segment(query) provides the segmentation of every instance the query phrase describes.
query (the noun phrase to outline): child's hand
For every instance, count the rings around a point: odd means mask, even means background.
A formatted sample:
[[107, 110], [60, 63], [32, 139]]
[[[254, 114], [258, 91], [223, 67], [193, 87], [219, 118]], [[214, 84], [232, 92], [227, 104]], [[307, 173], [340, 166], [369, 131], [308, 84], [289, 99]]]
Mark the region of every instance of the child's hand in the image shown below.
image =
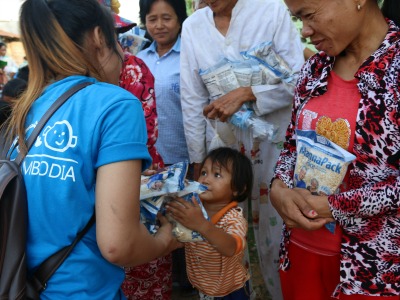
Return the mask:
[[191, 203], [181, 198], [175, 198], [175, 200], [170, 202], [166, 206], [167, 212], [170, 213], [173, 218], [178, 222], [187, 228], [201, 233], [201, 230], [208, 221], [204, 217], [200, 206], [196, 200], [194, 196]]

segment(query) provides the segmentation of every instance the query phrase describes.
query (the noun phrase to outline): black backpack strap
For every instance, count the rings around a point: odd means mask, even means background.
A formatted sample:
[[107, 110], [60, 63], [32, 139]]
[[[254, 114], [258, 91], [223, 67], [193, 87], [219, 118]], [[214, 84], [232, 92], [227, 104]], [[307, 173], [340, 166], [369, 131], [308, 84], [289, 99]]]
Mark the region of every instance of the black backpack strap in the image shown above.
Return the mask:
[[27, 288], [27, 295], [29, 300], [30, 287], [34, 289], [34, 293], [40, 294], [46, 287], [47, 282], [50, 278], [69, 255], [75, 246], [88, 231], [92, 226], [95, 222], [95, 211], [87, 224], [82, 231], [80, 231], [74, 241], [68, 246], [66, 246], [58, 251], [42, 262], [36, 270], [33, 275], [29, 280], [32, 286]]
[[[28, 138], [26, 142], [27, 146], [27, 152], [29, 151], [42, 129], [43, 127], [54, 113], [73, 95], [80, 90], [87, 86], [92, 84], [92, 82], [83, 82], [85, 83], [78, 84], [74, 86], [68, 90], [57, 99], [46, 112], [42, 117]], [[15, 161], [19, 166], [24, 159], [26, 154], [19, 153]]]

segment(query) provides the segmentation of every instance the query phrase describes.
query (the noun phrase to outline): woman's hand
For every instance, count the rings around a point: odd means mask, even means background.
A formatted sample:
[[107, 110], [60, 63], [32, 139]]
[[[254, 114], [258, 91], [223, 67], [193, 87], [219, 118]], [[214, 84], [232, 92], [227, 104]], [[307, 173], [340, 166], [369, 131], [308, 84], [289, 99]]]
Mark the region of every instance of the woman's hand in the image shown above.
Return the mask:
[[328, 198], [329, 197], [325, 196], [312, 195], [311, 192], [306, 189], [298, 188], [294, 188], [293, 190], [297, 192], [301, 195], [303, 196], [307, 203], [313, 207], [317, 214], [319, 218], [326, 218], [332, 220], [330, 221], [334, 221], [332, 214], [329, 207]]
[[[293, 189], [289, 189], [280, 179], [275, 179], [273, 182], [270, 193], [271, 202], [274, 207], [282, 218], [287, 227], [292, 228], [302, 228], [308, 230], [316, 230], [322, 227], [331, 221], [331, 219], [319, 216], [315, 208], [306, 201], [303, 192]], [[309, 195], [309, 191], [305, 190], [308, 193]]]
[[172, 251], [178, 248], [182, 248], [184, 246], [183, 243], [179, 242], [172, 234], [172, 224], [168, 221], [166, 217], [164, 216], [159, 212], [157, 215], [158, 220], [159, 220], [161, 225], [158, 229], [156, 234], [155, 235], [159, 240], [164, 242], [165, 244], [165, 249], [164, 256], [171, 252]]
[[168, 213], [170, 213], [174, 219], [185, 227], [192, 230], [196, 231], [200, 233], [204, 230], [208, 221], [205, 219], [201, 208], [194, 197], [193, 197], [191, 202], [186, 201], [181, 198], [175, 198], [175, 200], [168, 203], [166, 207]]
[[204, 107], [203, 112], [204, 116], [210, 119], [219, 119], [222, 123], [228, 120], [230, 116], [231, 116], [239, 110], [245, 102], [251, 101], [255, 101], [256, 99], [250, 87], [240, 87], [230, 92], [216, 100]]

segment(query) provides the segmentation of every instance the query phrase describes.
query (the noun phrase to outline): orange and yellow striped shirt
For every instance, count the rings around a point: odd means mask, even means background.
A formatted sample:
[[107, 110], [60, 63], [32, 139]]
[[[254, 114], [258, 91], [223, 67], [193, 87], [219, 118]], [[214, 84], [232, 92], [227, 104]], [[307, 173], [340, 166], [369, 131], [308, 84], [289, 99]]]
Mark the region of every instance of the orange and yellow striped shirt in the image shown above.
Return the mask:
[[236, 240], [236, 252], [234, 256], [228, 257], [221, 255], [208, 241], [200, 242], [193, 242], [185, 243], [186, 265], [188, 277], [193, 286], [205, 295], [217, 297], [225, 296], [243, 287], [250, 276], [248, 270], [243, 263], [244, 252], [246, 244], [246, 238], [248, 225], [241, 208], [237, 206], [237, 202], [231, 202], [225, 207], [212, 217], [211, 222], [217, 227], [232, 235]]

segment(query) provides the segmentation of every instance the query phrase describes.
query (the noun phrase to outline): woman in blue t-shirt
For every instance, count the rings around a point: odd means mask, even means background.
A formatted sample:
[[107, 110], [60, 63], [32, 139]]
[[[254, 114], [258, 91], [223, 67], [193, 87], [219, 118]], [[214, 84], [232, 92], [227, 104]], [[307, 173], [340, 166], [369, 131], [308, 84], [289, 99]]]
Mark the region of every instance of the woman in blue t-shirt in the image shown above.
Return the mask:
[[25, 139], [45, 112], [56, 99], [71, 87], [83, 82], [93, 83], [70, 98], [48, 121], [21, 166], [27, 191], [29, 225], [28, 223], [27, 258], [29, 271], [33, 270], [44, 260], [61, 248], [70, 244], [86, 224], [95, 210], [96, 223], [75, 247], [72, 252], [49, 280], [46, 288], [41, 295], [41, 299], [125, 299], [119, 288], [125, 276], [122, 266], [135, 266], [167, 254], [179, 245], [171, 235], [171, 226], [164, 218], [160, 219], [162, 225], [155, 236], [151, 236], [139, 220], [139, 196], [141, 171], [148, 167], [151, 161], [146, 146], [147, 134], [141, 103], [130, 93], [117, 86], [123, 57], [122, 49], [117, 45], [112, 15], [95, 0], [26, 0], [22, 5], [20, 18], [22, 39], [32, 75], [26, 92], [17, 102], [9, 125], [10, 137], [18, 135], [18, 150], [26, 152]]

